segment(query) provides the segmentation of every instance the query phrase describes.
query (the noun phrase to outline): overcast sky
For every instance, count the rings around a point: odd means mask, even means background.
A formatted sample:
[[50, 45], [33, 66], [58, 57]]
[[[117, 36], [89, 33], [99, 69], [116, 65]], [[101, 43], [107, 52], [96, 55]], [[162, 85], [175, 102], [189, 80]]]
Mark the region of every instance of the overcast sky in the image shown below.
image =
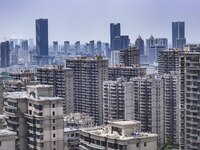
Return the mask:
[[187, 43], [200, 43], [200, 0], [0, 0], [0, 41], [3, 41], [3, 38], [9, 39], [10, 38], [33, 38], [35, 42], [35, 19], [40, 18], [48, 18], [49, 22], [49, 44], [54, 40], [58, 40], [62, 44], [64, 40], [68, 40], [72, 43], [79, 40], [83, 43], [93, 40], [100, 40], [104, 42], [109, 41], [109, 24], [112, 22], [117, 23], [117, 22], [121, 23], [121, 33], [125, 35], [129, 35], [132, 43], [133, 43], [139, 34], [145, 39], [149, 38], [151, 34], [155, 37], [166, 37], [171, 44], [171, 21], [185, 21], [186, 25], [186, 33]]

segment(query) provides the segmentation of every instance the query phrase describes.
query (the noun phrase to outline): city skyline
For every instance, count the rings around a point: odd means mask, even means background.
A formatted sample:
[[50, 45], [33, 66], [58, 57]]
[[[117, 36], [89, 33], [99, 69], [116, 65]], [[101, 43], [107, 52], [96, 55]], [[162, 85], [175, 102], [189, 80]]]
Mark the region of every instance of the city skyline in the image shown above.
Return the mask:
[[3, 6], [0, 10], [1, 23], [0, 28], [1, 30], [0, 41], [4, 41], [4, 37], [7, 40], [11, 38], [33, 38], [35, 43], [35, 19], [44, 18], [49, 19], [49, 43], [56, 41], [63, 44], [68, 39], [72, 44], [76, 41], [81, 41], [81, 43], [89, 42], [91, 40], [100, 40], [103, 42], [109, 42], [109, 23], [121, 23], [121, 32], [125, 35], [129, 35], [132, 44], [140, 33], [143, 39], [147, 39], [152, 35], [159, 38], [168, 38], [169, 44], [171, 44], [171, 23], [175, 21], [185, 21], [185, 26], [187, 43], [199, 43], [198, 38], [200, 31], [198, 31], [198, 15], [200, 11], [198, 8], [200, 1], [196, 0], [193, 0], [191, 6], [191, 1], [183, 0], [170, 0], [166, 1], [162, 0], [154, 0], [150, 1], [140, 0], [111, 0], [107, 1], [103, 0], [85, 0], [84, 2], [79, 0], [70, 0], [66, 1], [62, 0], [55, 1], [51, 0], [42, 0], [38, 5], [38, 1], [32, 0], [27, 1], [23, 0], [18, 1], [16, 0], [9, 1], [5, 0], [1, 0], [0, 5]]

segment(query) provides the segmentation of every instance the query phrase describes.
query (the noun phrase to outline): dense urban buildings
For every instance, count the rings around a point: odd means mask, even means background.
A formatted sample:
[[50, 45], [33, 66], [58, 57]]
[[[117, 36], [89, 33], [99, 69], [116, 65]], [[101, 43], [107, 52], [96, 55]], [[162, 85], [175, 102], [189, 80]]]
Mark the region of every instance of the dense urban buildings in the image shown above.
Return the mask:
[[74, 111], [77, 112], [81, 113], [85, 113], [94, 117], [94, 120], [96, 124], [102, 124], [102, 104], [103, 106], [102, 99], [102, 89], [103, 81], [109, 80], [108, 79], [108, 60], [105, 59], [101, 56], [97, 56], [93, 58], [79, 57], [66, 59], [66, 68], [72, 68], [73, 70], [74, 84]]
[[172, 22], [172, 46], [173, 48], [177, 48], [181, 50], [183, 50], [185, 43], [186, 45], [185, 30], [185, 22]]
[[0, 47], [1, 61], [1, 67], [9, 67], [10, 65], [10, 50], [9, 41], [4, 41], [6, 42], [2, 42], [0, 43]]
[[167, 50], [165, 50], [159, 51], [158, 54], [158, 73], [161, 74], [170, 73], [172, 71], [178, 71], [179, 69], [179, 51], [180, 51], [179, 49], [171, 48]]
[[91, 149], [108, 149], [112, 150], [116, 149], [125, 150], [156, 150], [157, 148], [157, 135], [155, 134], [145, 133], [141, 132], [141, 123], [138, 121], [126, 120], [128, 121], [117, 121], [109, 122], [108, 126], [103, 126], [86, 129], [82, 129], [80, 132], [80, 147], [79, 145], [80, 150]]

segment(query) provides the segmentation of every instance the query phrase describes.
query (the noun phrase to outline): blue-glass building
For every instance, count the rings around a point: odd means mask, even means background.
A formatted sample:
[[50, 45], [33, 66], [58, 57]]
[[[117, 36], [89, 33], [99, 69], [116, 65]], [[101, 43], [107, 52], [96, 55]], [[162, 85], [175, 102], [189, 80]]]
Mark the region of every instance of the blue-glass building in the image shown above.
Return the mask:
[[37, 19], [36, 22], [36, 49], [39, 56], [48, 56], [48, 19]]

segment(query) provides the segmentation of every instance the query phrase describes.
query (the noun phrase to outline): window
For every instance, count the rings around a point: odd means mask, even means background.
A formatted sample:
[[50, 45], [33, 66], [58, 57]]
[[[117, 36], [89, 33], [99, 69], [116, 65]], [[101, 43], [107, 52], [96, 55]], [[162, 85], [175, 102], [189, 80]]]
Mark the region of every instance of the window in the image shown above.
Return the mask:
[[145, 141], [144, 143], [144, 147], [146, 147], [147, 143]]
[[53, 145], [56, 145], [56, 141], [55, 142], [54, 140]]
[[54, 132], [53, 137], [55, 137], [56, 136]]
[[54, 117], [55, 113], [55, 112], [53, 111], [52, 113]]
[[1, 145], [1, 140], [0, 142], [0, 147]]
[[32, 103], [29, 103], [29, 106], [32, 106]]
[[53, 126], [53, 130], [55, 130], [55, 126]]
[[54, 118], [52, 122], [55, 123], [55, 119]]
[[55, 108], [55, 104], [53, 104], [52, 107]]

